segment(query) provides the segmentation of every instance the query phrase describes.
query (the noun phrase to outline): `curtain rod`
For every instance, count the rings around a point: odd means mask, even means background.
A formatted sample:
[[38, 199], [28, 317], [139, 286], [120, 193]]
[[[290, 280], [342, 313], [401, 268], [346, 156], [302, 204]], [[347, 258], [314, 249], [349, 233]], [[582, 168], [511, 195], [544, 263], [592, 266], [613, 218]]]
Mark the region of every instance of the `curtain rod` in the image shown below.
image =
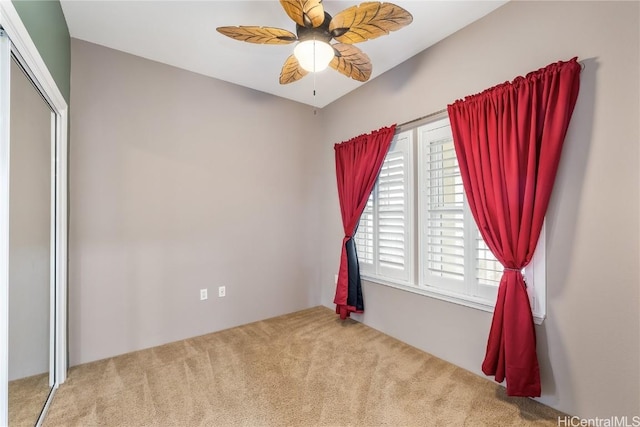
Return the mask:
[[421, 120], [436, 116], [441, 114], [448, 111], [447, 110], [446, 108], [421, 117], [396, 125], [396, 132], [394, 133], [398, 133], [400, 129], [401, 128], [408, 125]]

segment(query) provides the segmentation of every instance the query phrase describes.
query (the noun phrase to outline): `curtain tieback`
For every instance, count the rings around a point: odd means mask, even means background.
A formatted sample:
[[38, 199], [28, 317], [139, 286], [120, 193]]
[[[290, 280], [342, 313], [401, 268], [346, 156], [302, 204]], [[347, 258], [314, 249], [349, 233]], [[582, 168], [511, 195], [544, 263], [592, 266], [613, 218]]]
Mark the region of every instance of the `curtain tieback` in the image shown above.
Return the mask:
[[[520, 272], [522, 274], [522, 269], [518, 269], [505, 267], [504, 266], [503, 273], [505, 273], [508, 271]], [[522, 277], [524, 282], [525, 288], [528, 288], [528, 286], [524, 277], [524, 275], [522, 275]]]

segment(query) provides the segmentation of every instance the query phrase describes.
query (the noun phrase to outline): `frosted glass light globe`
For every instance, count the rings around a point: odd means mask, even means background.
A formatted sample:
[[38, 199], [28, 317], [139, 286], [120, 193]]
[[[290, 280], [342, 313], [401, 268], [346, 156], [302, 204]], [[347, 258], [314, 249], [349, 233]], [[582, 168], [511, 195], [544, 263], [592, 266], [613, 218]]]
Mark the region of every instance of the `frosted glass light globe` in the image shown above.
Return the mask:
[[310, 72], [317, 72], [326, 69], [334, 56], [334, 49], [326, 42], [314, 40], [307, 40], [298, 43], [294, 50], [294, 54], [302, 68]]

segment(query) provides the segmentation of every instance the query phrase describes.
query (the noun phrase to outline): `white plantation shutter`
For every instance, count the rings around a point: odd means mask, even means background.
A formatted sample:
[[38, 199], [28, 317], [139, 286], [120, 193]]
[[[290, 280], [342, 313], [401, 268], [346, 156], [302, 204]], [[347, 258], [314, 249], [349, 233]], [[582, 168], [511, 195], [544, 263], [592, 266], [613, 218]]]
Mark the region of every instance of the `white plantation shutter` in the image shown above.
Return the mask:
[[406, 169], [407, 157], [403, 151], [396, 150], [388, 153], [381, 170], [378, 180], [377, 207], [379, 231], [378, 238], [378, 255], [377, 260], [381, 268], [404, 271], [405, 267], [406, 245], [406, 220], [407, 216], [406, 207], [407, 202], [406, 191]]
[[465, 221], [464, 191], [456, 157], [448, 118], [419, 127], [420, 174], [422, 229], [421, 252], [422, 282], [458, 292], [464, 287], [465, 271], [465, 238], [468, 233]]
[[381, 169], [378, 180], [361, 218], [355, 238], [361, 270], [365, 274], [375, 277], [408, 281], [410, 273], [412, 255], [410, 251], [411, 188], [411, 169], [410, 165], [411, 139], [411, 132], [404, 132], [395, 136]]

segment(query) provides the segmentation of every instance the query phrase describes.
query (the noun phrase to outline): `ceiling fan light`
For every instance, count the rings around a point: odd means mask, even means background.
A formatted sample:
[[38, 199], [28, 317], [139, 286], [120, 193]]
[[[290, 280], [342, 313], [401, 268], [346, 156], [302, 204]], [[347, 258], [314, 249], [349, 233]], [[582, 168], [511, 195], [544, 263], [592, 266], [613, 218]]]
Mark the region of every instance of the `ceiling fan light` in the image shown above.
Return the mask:
[[322, 41], [312, 40], [307, 40], [298, 43], [294, 49], [294, 54], [302, 68], [310, 72], [316, 72], [325, 70], [335, 55], [334, 50], [328, 43]]

